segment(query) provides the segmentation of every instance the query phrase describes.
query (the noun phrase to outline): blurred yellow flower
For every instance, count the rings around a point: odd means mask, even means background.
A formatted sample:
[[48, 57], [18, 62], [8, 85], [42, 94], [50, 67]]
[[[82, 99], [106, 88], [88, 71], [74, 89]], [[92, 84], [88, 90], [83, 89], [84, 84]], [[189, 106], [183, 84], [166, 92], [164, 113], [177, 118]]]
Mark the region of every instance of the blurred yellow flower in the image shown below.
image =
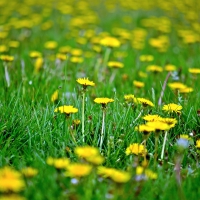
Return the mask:
[[55, 41], [47, 41], [44, 45], [45, 48], [48, 49], [52, 50], [56, 48], [58, 45], [59, 44]]
[[151, 65], [147, 66], [146, 70], [148, 71], [155, 72], [162, 72], [163, 70], [163, 68], [159, 66], [155, 65]]
[[58, 90], [57, 90], [52, 94], [51, 99], [51, 101], [54, 102], [58, 100], [59, 94]]
[[167, 64], [167, 66], [166, 64], [164, 68], [165, 70], [166, 71], [176, 71], [176, 66], [171, 64]]
[[144, 87], [145, 84], [143, 82], [134, 80], [133, 83], [134, 86], [138, 88], [140, 88]]
[[128, 182], [131, 178], [131, 174], [127, 172], [119, 170], [113, 168], [109, 168], [101, 166], [97, 168], [97, 174], [103, 177], [104, 178], [109, 178], [115, 182], [119, 183], [123, 183]]
[[200, 146], [200, 140], [199, 138], [196, 142], [196, 148], [198, 148], [199, 150]]
[[147, 122], [146, 125], [151, 127], [155, 129], [155, 131], [159, 132], [160, 131], [169, 130], [170, 128], [170, 126], [166, 123], [159, 121], [150, 121], [152, 122]]
[[100, 44], [103, 46], [112, 47], [110, 48], [119, 47], [120, 46], [120, 42], [117, 38], [108, 36], [106, 36], [106, 37], [100, 40]]
[[145, 61], [149, 62], [154, 60], [154, 57], [151, 55], [142, 55], [139, 57], [140, 61], [145, 62]]
[[3, 192], [19, 192], [25, 188], [25, 183], [22, 177], [21, 173], [7, 166], [5, 167], [0, 169], [0, 191]]
[[2, 61], [7, 62], [12, 62], [14, 59], [14, 57], [9, 55], [1, 55], [0, 58]]
[[124, 64], [120, 62], [114, 61], [109, 61], [107, 65], [109, 66], [107, 67], [114, 68], [123, 68], [124, 66]]
[[86, 176], [90, 174], [92, 170], [92, 166], [87, 164], [77, 163], [73, 163], [67, 166], [67, 171], [65, 172], [65, 176], [73, 177], [77, 178]]
[[76, 147], [74, 153], [75, 151], [75, 153], [78, 157], [83, 158], [87, 161], [93, 164], [94, 164], [98, 165], [103, 163], [104, 159], [100, 154], [99, 150], [97, 148], [89, 146], [84, 146], [82, 147]]
[[157, 115], [153, 115], [150, 114], [146, 115], [143, 117], [142, 118], [147, 121], [159, 121], [161, 118], [161, 116]]
[[24, 176], [28, 178], [33, 177], [38, 174], [38, 170], [31, 167], [28, 167], [21, 170], [21, 171]]
[[198, 68], [190, 68], [188, 69], [189, 73], [194, 74], [200, 74], [200, 69]]
[[184, 84], [180, 82], [172, 82], [174, 83], [169, 83], [168, 85], [171, 89], [176, 90], [185, 89], [187, 86]]

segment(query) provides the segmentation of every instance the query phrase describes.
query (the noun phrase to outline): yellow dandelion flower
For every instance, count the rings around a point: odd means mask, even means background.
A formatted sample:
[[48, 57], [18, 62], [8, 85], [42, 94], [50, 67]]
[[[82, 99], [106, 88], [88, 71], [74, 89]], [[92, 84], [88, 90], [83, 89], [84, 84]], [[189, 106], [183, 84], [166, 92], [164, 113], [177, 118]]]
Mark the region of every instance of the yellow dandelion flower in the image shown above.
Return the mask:
[[70, 57], [70, 62], [75, 63], [81, 63], [85, 60], [81, 57], [75, 56], [71, 56], [73, 57]]
[[66, 54], [61, 53], [57, 53], [59, 54], [56, 54], [56, 58], [60, 60], [61, 61], [65, 61], [67, 58]]
[[143, 124], [138, 126], [134, 129], [137, 130], [140, 132], [147, 133], [155, 131], [155, 128], [147, 125], [145, 124]]
[[21, 170], [21, 171], [24, 176], [28, 178], [33, 177], [38, 174], [38, 170], [31, 167], [28, 167]]
[[71, 177], [75, 177], [77, 178], [86, 176], [90, 174], [92, 170], [92, 166], [87, 164], [78, 163], [74, 163], [67, 166], [67, 172], [66, 170], [65, 175]]
[[106, 105], [109, 103], [114, 102], [114, 100], [110, 98], [106, 98], [102, 97], [104, 98], [96, 98], [95, 97], [94, 102], [99, 104]]
[[20, 47], [18, 46], [20, 45], [19, 41], [9, 41], [9, 47], [14, 48]]
[[71, 49], [70, 53], [72, 54], [70, 55], [77, 57], [82, 55], [83, 53], [84, 52], [80, 49]]
[[145, 84], [143, 82], [134, 80], [133, 83], [134, 86], [138, 88], [140, 88], [144, 87]]
[[160, 118], [159, 121], [163, 122], [169, 125], [170, 127], [171, 128], [175, 127], [176, 123], [177, 125], [177, 120], [174, 118]]
[[52, 94], [51, 99], [51, 101], [54, 102], [58, 100], [59, 94], [58, 90], [57, 90]]
[[67, 158], [54, 158], [53, 162], [53, 166], [57, 169], [66, 169], [70, 163], [70, 160]]
[[12, 62], [14, 59], [14, 57], [9, 55], [2, 55], [0, 56], [0, 60], [1, 60], [5, 62]]
[[155, 65], [151, 65], [147, 66], [146, 70], [148, 71], [155, 72], [162, 72], [163, 70], [163, 68], [159, 66]]
[[73, 125], [77, 126], [82, 122], [78, 119], [74, 119], [73, 121]]
[[100, 40], [100, 44], [103, 46], [112, 47], [110, 48], [119, 47], [120, 46], [120, 42], [117, 38], [108, 36], [104, 37], [104, 38]]
[[145, 62], [149, 62], [154, 60], [154, 57], [151, 55], [142, 55], [139, 57], [140, 61]]
[[154, 107], [154, 105], [151, 101], [144, 98], [137, 98], [138, 103], [142, 104], [144, 107], [149, 106]]
[[170, 128], [170, 126], [166, 123], [159, 121], [153, 121], [151, 122], [147, 122], [146, 125], [152, 127], [157, 131], [162, 131], [171, 129]]
[[194, 74], [200, 74], [200, 69], [198, 68], [190, 68], [188, 69], [189, 73]]
[[29, 54], [29, 55], [31, 58], [35, 58], [42, 57], [42, 54], [40, 52], [36, 51], [31, 51]]
[[128, 95], [124, 95], [124, 99], [129, 102], [132, 102], [136, 100], [136, 97], [134, 95], [130, 94]]
[[57, 112], [69, 114], [78, 112], [78, 109], [73, 107], [73, 106], [68, 105], [70, 106], [63, 105], [65, 106], [61, 106], [55, 109], [54, 112]]
[[190, 135], [184, 134], [180, 134], [180, 138], [188, 140], [190, 139], [189, 136]]
[[51, 166], [54, 164], [54, 158], [50, 157], [48, 157], [46, 161], [47, 164]]
[[145, 172], [146, 177], [150, 179], [157, 179], [158, 176], [157, 173], [156, 173], [149, 169], [146, 169]]
[[82, 147], [76, 147], [75, 149], [75, 153], [78, 157], [83, 158], [87, 161], [91, 163], [96, 164], [98, 165], [103, 163], [104, 159], [100, 154], [98, 149], [94, 147], [86, 146]]
[[179, 90], [184, 89], [187, 87], [186, 85], [180, 82], [175, 82], [171, 83], [168, 83], [168, 85], [171, 89], [175, 90]]
[[6, 167], [0, 169], [0, 191], [3, 192], [18, 192], [24, 189], [25, 187], [25, 183], [23, 179], [22, 178], [22, 174], [17, 171], [11, 168], [6, 166]]
[[142, 156], [146, 155], [147, 151], [147, 150], [144, 145], [138, 144], [139, 143], [134, 143], [132, 144], [128, 147], [127, 147], [125, 152], [127, 156], [128, 155], [133, 154], [138, 155], [142, 155]]
[[176, 113], [180, 114], [182, 109], [182, 106], [177, 104], [171, 103], [170, 104], [164, 105], [162, 109], [163, 110], [169, 113]]
[[97, 148], [89, 146], [86, 146], [82, 147], [76, 147], [74, 151], [77, 156], [83, 158], [92, 157], [96, 156], [100, 154]]
[[36, 73], [40, 71], [41, 70], [43, 66], [43, 62], [44, 62], [42, 57], [37, 57], [39, 58], [36, 58], [34, 65], [34, 70]]
[[146, 121], [159, 121], [161, 118], [162, 117], [158, 115], [154, 115], [149, 114], [147, 115], [143, 116], [145, 117], [141, 117]]
[[147, 73], [145, 73], [141, 71], [139, 71], [138, 75], [142, 78], [146, 78], [147, 77]]
[[200, 146], [200, 140], [199, 138], [196, 142], [196, 148], [198, 148], [199, 150]]
[[44, 45], [45, 48], [48, 49], [52, 50], [56, 48], [58, 45], [59, 44], [55, 41], [47, 41]]
[[124, 66], [124, 64], [120, 62], [114, 61], [109, 61], [107, 65], [109, 66], [107, 67], [114, 68], [123, 68]]
[[195, 90], [191, 87], [186, 87], [184, 88], [179, 90], [180, 93], [190, 93], [194, 91]]
[[113, 170], [113, 172], [110, 177], [114, 182], [119, 183], [124, 183], [128, 182], [131, 178], [131, 174], [127, 172], [119, 170], [115, 170], [117, 169]]
[[76, 81], [80, 84], [84, 86], [95, 86], [95, 84], [92, 80], [91, 82], [88, 78], [78, 78]]
[[143, 175], [144, 174], [146, 178], [153, 179], [157, 179], [158, 176], [157, 173], [156, 173], [149, 169], [146, 169], [140, 166], [136, 167], [136, 175]]
[[103, 177], [104, 178], [109, 178], [115, 182], [120, 183], [124, 183], [129, 181], [131, 177], [130, 173], [123, 171], [112, 168], [109, 168], [101, 166], [97, 168], [97, 174]]
[[176, 66], [171, 64], [167, 64], [167, 66], [166, 64], [164, 68], [165, 70], [166, 71], [176, 71]]
[[3, 53], [8, 52], [8, 47], [4, 45], [0, 45], [0, 53]]
[[70, 52], [71, 48], [70, 46], [63, 46], [59, 48], [59, 52], [62, 54], [66, 54]]

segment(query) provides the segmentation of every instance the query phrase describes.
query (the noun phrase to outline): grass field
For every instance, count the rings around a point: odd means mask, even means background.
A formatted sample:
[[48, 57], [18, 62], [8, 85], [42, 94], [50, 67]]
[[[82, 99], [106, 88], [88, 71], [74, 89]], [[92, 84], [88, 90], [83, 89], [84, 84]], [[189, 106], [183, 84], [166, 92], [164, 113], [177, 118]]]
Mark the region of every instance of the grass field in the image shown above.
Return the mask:
[[199, 183], [200, 179], [199, 161], [200, 157], [200, 4], [197, 0], [173, 0], [167, 1], [157, 0], [147, 1], [130, 0], [124, 1], [120, 0], [98, 1], [75, 0], [41, 1], [36, 0], [12, 1], [0, 0], [0, 67], [1, 71], [0, 108], [0, 200], [19, 200], [68, 199], [73, 200], [136, 199], [140, 200], [171, 199], [175, 200], [198, 199], [200, 195]]

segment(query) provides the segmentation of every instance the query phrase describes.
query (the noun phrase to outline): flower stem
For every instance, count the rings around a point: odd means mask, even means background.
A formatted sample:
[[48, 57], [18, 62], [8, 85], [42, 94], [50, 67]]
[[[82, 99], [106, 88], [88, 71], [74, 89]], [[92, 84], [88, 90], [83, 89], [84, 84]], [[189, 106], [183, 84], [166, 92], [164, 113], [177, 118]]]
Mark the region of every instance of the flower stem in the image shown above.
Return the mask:
[[105, 114], [106, 112], [103, 108], [103, 113], [102, 122], [102, 126], [100, 138], [100, 153], [102, 151], [103, 137], [104, 137], [105, 129]]
[[82, 96], [82, 132], [83, 142], [85, 142], [84, 128], [84, 117], [85, 103], [85, 91], [83, 91]]
[[158, 154], [158, 139], [159, 139], [158, 135], [155, 135], [155, 147], [154, 160], [154, 167], [156, 170], [156, 166]]
[[168, 131], [166, 131], [165, 134], [162, 148], [161, 156], [161, 160], [163, 160], [165, 147], [166, 145], [166, 143]]

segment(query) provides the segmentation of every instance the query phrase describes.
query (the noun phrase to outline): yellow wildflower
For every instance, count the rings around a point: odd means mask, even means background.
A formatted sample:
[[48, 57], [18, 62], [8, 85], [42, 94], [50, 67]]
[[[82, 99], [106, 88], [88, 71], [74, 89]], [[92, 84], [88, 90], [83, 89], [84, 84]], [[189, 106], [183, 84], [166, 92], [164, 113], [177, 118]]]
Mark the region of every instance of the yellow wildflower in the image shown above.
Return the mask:
[[2, 195], [0, 198], [0, 200], [26, 200], [26, 198], [16, 194], [10, 194], [8, 195]]
[[179, 90], [180, 93], [189, 93], [194, 91], [192, 87], [186, 87], [184, 88]]
[[162, 117], [158, 115], [154, 115], [148, 114], [147, 116], [146, 114], [143, 118], [144, 120], [149, 121], [159, 121], [161, 118]]
[[51, 101], [54, 102], [58, 100], [59, 94], [58, 90], [57, 90], [52, 94], [51, 99]]
[[114, 102], [114, 100], [110, 98], [96, 98], [95, 97], [94, 102], [99, 104], [106, 105], [109, 103]]
[[61, 61], [65, 61], [67, 58], [66, 54], [61, 53], [57, 53], [59, 54], [56, 54], [56, 58], [60, 60]]
[[74, 177], [78, 178], [79, 177], [83, 177], [89, 175], [92, 170], [92, 166], [87, 164], [78, 163], [74, 163], [67, 166], [67, 172], [66, 170], [65, 175], [70, 177]]
[[145, 107], [148, 106], [154, 107], [154, 105], [151, 101], [144, 98], [137, 98], [137, 101]]
[[198, 148], [199, 150], [200, 146], [200, 140], [199, 138], [196, 142], [196, 148]]
[[126, 155], [134, 154], [137, 155], [142, 155], [142, 156], [146, 155], [147, 151], [148, 150], [144, 147], [145, 146], [137, 143], [134, 143], [132, 144], [128, 147], [126, 149], [126, 153], [125, 151]]
[[70, 163], [69, 159], [67, 158], [54, 158], [53, 161], [53, 166], [57, 169], [66, 169], [67, 167]]
[[33, 177], [38, 174], [38, 170], [31, 167], [28, 167], [21, 170], [21, 171], [24, 176], [28, 178]]
[[142, 55], [139, 57], [140, 61], [144, 62], [146, 62], [144, 61], [149, 62], [154, 60], [154, 57], [151, 55]]
[[54, 112], [57, 112], [69, 114], [78, 112], [78, 109], [73, 107], [73, 106], [68, 105], [70, 106], [63, 105], [65, 106], [61, 106], [55, 109]]
[[104, 46], [111, 47], [111, 48], [118, 47], [120, 46], [120, 42], [117, 38], [108, 36], [106, 36], [106, 37], [100, 40], [100, 44]]
[[88, 78], [78, 78], [76, 81], [80, 84], [84, 86], [95, 86], [95, 84], [92, 80], [91, 82]]
[[198, 68], [190, 68], [188, 69], [189, 73], [194, 74], [200, 74], [200, 69]]
[[14, 59], [14, 57], [9, 55], [1, 55], [0, 58], [2, 61], [7, 62], [12, 62]]
[[132, 84], [138, 88], [140, 88], [144, 87], [144, 83], [143, 82], [134, 80], [133, 82], [134, 83]]
[[81, 63], [85, 60], [81, 57], [73, 56], [71, 57], [70, 58], [70, 62], [75, 63]]
[[176, 66], [171, 64], [166, 64], [168, 65], [165, 65], [164, 69], [167, 71], [176, 71]]
[[169, 113], [176, 113], [180, 114], [182, 109], [182, 106], [177, 104], [171, 103], [170, 104], [164, 105], [162, 109], [163, 110]]
[[127, 172], [119, 170], [113, 168], [109, 168], [101, 166], [97, 168], [97, 174], [103, 177], [104, 178], [109, 178], [118, 183], [124, 183], [129, 181], [131, 177], [131, 175]]
[[25, 183], [23, 179], [22, 178], [22, 174], [17, 171], [11, 168], [6, 166], [6, 167], [0, 169], [0, 191], [3, 192], [18, 192], [24, 189], [25, 187]]
[[124, 64], [120, 62], [113, 61], [109, 61], [107, 65], [109, 66], [107, 67], [114, 68], [123, 68], [124, 66]]
[[31, 51], [29, 54], [30, 57], [33, 58], [37, 58], [42, 56], [42, 54], [40, 52], [36, 51]]
[[172, 82], [174, 83], [169, 83], [168, 85], [171, 89], [176, 90], [185, 89], [187, 86], [182, 83], [178, 82]]
[[137, 130], [140, 132], [147, 133], [155, 131], [155, 128], [147, 125], [145, 124], [143, 124], [138, 126], [134, 129]]
[[100, 154], [97, 148], [88, 146], [84, 146], [86, 147], [76, 147], [75, 152], [76, 155], [78, 155], [78, 157], [83, 158], [87, 161], [94, 164], [98, 165], [103, 163], [104, 159]]
[[170, 128], [170, 126], [166, 123], [159, 121], [153, 121], [151, 122], [147, 122], [147, 124], [145, 125], [152, 127], [157, 131], [169, 130]]
[[180, 138], [184, 139], [189, 140], [189, 135], [185, 134], [180, 134]]
[[44, 45], [45, 48], [48, 49], [52, 50], [56, 48], [58, 45], [59, 44], [55, 41], [47, 41]]
[[169, 125], [171, 127], [169, 128], [173, 128], [177, 123], [177, 120], [174, 118], [160, 118], [159, 121], [163, 122]]
[[148, 71], [155, 72], [162, 72], [163, 70], [163, 68], [159, 66], [155, 65], [151, 65], [147, 66], [146, 70]]

